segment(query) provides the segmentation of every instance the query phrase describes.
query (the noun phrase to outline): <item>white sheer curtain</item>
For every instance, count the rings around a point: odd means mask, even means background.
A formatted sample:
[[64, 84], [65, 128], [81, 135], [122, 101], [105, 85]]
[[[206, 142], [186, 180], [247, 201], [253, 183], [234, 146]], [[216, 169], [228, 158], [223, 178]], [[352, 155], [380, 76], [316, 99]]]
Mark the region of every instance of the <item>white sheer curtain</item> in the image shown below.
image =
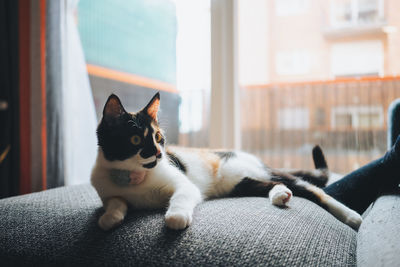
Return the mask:
[[97, 151], [97, 141], [95, 132], [97, 123], [93, 98], [87, 73], [85, 60], [80, 40], [75, 18], [75, 13], [79, 0], [62, 0], [61, 11], [61, 28], [62, 50], [62, 79], [64, 127], [65, 131], [64, 135], [65, 159], [65, 185], [70, 185], [90, 182], [90, 173], [94, 163]]

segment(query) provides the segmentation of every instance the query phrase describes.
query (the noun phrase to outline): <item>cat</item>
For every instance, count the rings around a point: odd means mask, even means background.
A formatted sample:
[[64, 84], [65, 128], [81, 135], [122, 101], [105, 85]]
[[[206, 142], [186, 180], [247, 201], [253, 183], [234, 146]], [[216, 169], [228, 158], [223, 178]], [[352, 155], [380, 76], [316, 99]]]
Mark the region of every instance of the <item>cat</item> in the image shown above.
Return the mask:
[[[157, 93], [143, 109], [135, 113], [127, 113], [119, 98], [114, 94], [110, 95], [103, 109], [103, 116], [97, 128], [98, 146], [98, 153], [95, 165], [92, 170], [91, 181], [103, 203], [105, 213], [98, 219], [98, 224], [102, 230], [109, 230], [122, 223], [127, 212], [128, 206], [134, 209], [147, 209], [166, 208], [165, 221], [167, 227], [176, 230], [184, 229], [192, 223], [194, 209], [201, 201], [213, 198], [251, 196], [269, 197], [272, 204], [278, 206], [286, 206], [293, 195], [309, 199], [328, 211], [339, 220], [357, 230], [362, 221], [360, 215], [326, 194], [322, 189], [312, 183], [323, 186], [327, 178], [315, 178], [312, 171], [304, 174], [304, 180], [292, 174], [302, 175], [301, 173], [276, 170], [269, 168], [253, 155], [240, 151], [232, 151], [186, 148], [166, 146], [165, 136], [157, 121], [161, 94]], [[318, 168], [323, 170], [327, 168], [325, 160], [318, 159], [318, 155], [323, 155], [318, 146], [314, 153], [314, 160]]]

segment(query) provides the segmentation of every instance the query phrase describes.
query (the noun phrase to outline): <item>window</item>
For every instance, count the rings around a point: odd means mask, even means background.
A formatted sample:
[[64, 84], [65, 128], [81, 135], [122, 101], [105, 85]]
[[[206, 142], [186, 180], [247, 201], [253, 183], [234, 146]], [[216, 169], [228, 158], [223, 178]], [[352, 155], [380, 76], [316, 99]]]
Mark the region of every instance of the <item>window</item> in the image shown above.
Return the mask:
[[352, 115], [350, 114], [335, 114], [335, 116], [334, 123], [335, 127], [340, 128], [346, 127], [351, 128], [353, 123], [352, 122]]
[[179, 111], [180, 138], [179, 143], [183, 145], [204, 146], [208, 146], [208, 111], [211, 82], [210, 19], [210, 1], [182, 0], [176, 0], [178, 29], [177, 40], [177, 86], [181, 99], [181, 103]]
[[337, 27], [361, 26], [366, 25], [371, 25], [379, 23], [384, 21], [383, 8], [383, 0], [331, 0], [331, 22], [332, 26]]
[[340, 173], [345, 173], [372, 160], [385, 152], [387, 127], [385, 120], [389, 103], [400, 96], [399, 87], [400, 59], [397, 47], [400, 47], [400, 40], [382, 30], [382, 26], [387, 24], [400, 29], [400, 21], [396, 20], [393, 11], [388, 8], [397, 5], [398, 0], [374, 0], [288, 1], [253, 1], [239, 0], [239, 75], [242, 117], [242, 148], [261, 157], [265, 163], [274, 167], [301, 168], [313, 168], [311, 149], [313, 145], [319, 144], [324, 151], [331, 170]]
[[305, 74], [309, 73], [311, 66], [311, 60], [309, 51], [293, 50], [295, 51], [278, 51], [276, 58], [276, 71], [278, 75], [296, 75]]
[[305, 108], [283, 108], [279, 110], [278, 116], [279, 128], [282, 129], [305, 129], [309, 128], [309, 111]]
[[320, 127], [325, 125], [326, 123], [326, 113], [324, 108], [320, 107], [315, 109], [315, 126], [319, 126]]
[[276, 15], [279, 16], [286, 16], [303, 14], [303, 13], [307, 12], [309, 3], [309, 0], [275, 0], [275, 5]]
[[383, 127], [383, 108], [378, 106], [355, 106], [351, 107], [348, 106], [344, 107], [337, 107], [333, 108], [333, 113], [332, 113], [334, 117], [332, 121], [334, 128], [344, 128], [365, 129], [378, 128]]
[[334, 43], [331, 47], [331, 63], [332, 75], [336, 77], [341, 76], [382, 76], [384, 72], [383, 70], [384, 56], [383, 46], [382, 41], [376, 40], [372, 40], [368, 41], [355, 41], [343, 43]]
[[[238, 29], [238, 39], [222, 56], [231, 59], [230, 66], [235, 66], [234, 71], [220, 72], [218, 77], [237, 75], [240, 92], [238, 108], [228, 114], [222, 114], [229, 120], [221, 120], [221, 128], [227, 129], [226, 124], [241, 120], [240, 128], [242, 149], [257, 155], [272, 167], [313, 168], [310, 148], [315, 144], [320, 144], [325, 151], [332, 171], [344, 173], [373, 159], [377, 152], [385, 152], [386, 134], [385, 118], [389, 103], [400, 96], [399, 86], [400, 60], [397, 47], [400, 47], [400, 40], [381, 32], [358, 32], [356, 36], [350, 31], [336, 39], [328, 38], [323, 29], [332, 21], [341, 27], [373, 25], [383, 22], [400, 29], [400, 22], [391, 16], [385, 17], [383, 10], [398, 0], [364, 1], [360, 0], [326, 1], [294, 0], [257, 1], [238, 0], [237, 21], [231, 25], [221, 15], [216, 21], [211, 21], [210, 14], [215, 15], [215, 5], [229, 5], [231, 1], [213, 1], [205, 0], [140, 0], [122, 1], [98, 0], [95, 5], [89, 0], [81, 0], [78, 18], [83, 46], [89, 65], [90, 78], [99, 114], [106, 97], [111, 91], [120, 94], [126, 101], [129, 109], [135, 110], [153, 94], [154, 89], [162, 91], [161, 121], [167, 130], [167, 139], [178, 144], [196, 146], [207, 146], [210, 130], [209, 123], [210, 119], [209, 102], [219, 98], [222, 107], [227, 101], [233, 107], [232, 95], [221, 94], [216, 97], [210, 93], [211, 81], [211, 44], [222, 38], [211, 38], [211, 27]], [[238, 52], [238, 60], [228, 53]], [[226, 136], [232, 132], [220, 131]], [[348, 157], [349, 151], [354, 154], [352, 158]]]
[[365, 128], [367, 129], [372, 127], [374, 128], [383, 126], [383, 122], [382, 113], [375, 113], [371, 111], [370, 112], [363, 114], [359, 114], [358, 117], [358, 126], [361, 128]]

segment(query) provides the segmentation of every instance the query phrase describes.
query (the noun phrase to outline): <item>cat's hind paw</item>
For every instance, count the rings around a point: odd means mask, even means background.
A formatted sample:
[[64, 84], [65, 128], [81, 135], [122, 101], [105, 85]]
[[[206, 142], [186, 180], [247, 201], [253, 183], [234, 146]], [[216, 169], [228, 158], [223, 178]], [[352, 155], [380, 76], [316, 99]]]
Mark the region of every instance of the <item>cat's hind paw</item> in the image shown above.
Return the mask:
[[111, 213], [106, 213], [101, 216], [98, 222], [99, 227], [103, 230], [106, 231], [107, 231], [117, 226], [123, 222], [124, 216], [121, 212], [115, 212]]
[[181, 230], [186, 228], [191, 224], [192, 220], [192, 216], [189, 212], [183, 211], [167, 211], [165, 218], [166, 226], [171, 229], [177, 230]]
[[276, 185], [270, 190], [269, 195], [270, 200], [273, 205], [280, 206], [285, 206], [287, 202], [288, 203], [292, 196], [292, 194], [291, 190], [286, 187], [285, 185], [279, 184], [277, 185]]

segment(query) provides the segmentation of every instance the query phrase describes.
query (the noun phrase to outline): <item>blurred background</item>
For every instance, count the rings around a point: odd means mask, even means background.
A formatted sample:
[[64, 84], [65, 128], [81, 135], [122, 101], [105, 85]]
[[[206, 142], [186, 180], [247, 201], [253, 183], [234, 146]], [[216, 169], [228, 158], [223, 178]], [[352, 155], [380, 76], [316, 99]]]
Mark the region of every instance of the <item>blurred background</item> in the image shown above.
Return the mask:
[[[18, 140], [2, 143], [1, 150], [20, 159], [18, 166], [9, 161], [7, 177], [20, 177], [16, 182], [2, 176], [6, 187], [14, 188], [8, 194], [24, 193], [62, 185], [87, 182], [96, 153], [95, 127], [100, 119], [105, 101], [110, 93], [117, 93], [128, 111], [140, 110], [157, 90], [161, 92], [160, 124], [166, 131], [169, 143], [194, 147], [218, 147], [244, 150], [261, 157], [267, 165], [277, 168], [313, 168], [311, 149], [316, 144], [321, 145], [327, 157], [330, 169], [339, 173], [347, 173], [382, 155], [386, 151], [387, 111], [391, 102], [400, 96], [400, 2], [395, 0], [125, 0], [64, 0], [60, 1], [38, 0], [31, 1], [19, 0], [17, 4], [2, 5], [5, 10], [14, 10], [17, 22], [11, 15], [3, 22], [18, 33], [15, 41], [12, 36], [5, 41], [19, 43], [19, 50], [15, 52], [21, 76], [16, 78], [20, 94], [16, 95], [18, 116], [25, 114], [30, 118], [29, 127], [19, 121], [16, 131], [23, 131]], [[5, 169], [6, 159], [0, 168]]]

